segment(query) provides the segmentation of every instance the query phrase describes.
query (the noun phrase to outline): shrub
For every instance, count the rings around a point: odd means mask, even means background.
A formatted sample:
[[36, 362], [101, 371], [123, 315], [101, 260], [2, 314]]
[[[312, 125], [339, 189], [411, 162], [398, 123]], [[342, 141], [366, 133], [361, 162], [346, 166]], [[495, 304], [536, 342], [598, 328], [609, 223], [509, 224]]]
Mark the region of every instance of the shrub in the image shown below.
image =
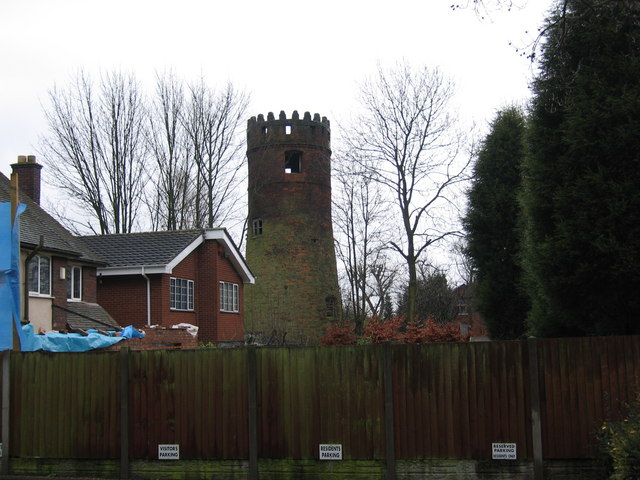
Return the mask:
[[363, 334], [363, 338], [367, 339], [369, 344], [379, 344], [401, 340], [402, 336], [400, 333], [400, 329], [402, 325], [402, 317], [393, 317], [386, 321], [381, 319], [373, 318], [368, 319], [365, 326]]
[[341, 324], [332, 324], [327, 330], [325, 336], [320, 339], [320, 345], [324, 346], [339, 345], [352, 345], [356, 343], [356, 337], [353, 326]]
[[437, 323], [432, 317], [422, 324], [417, 321], [410, 322], [403, 331], [402, 327], [404, 322], [404, 317], [393, 317], [388, 320], [373, 318], [367, 319], [362, 336], [356, 337], [353, 326], [334, 324], [329, 327], [326, 334], [320, 341], [320, 345], [337, 345], [403, 343], [419, 344], [445, 342], [459, 342], [468, 340], [460, 334], [458, 325], [449, 323], [445, 324]]
[[609, 457], [612, 470], [610, 480], [635, 480], [640, 478], [640, 394], [626, 418], [620, 422], [607, 422], [603, 424], [601, 433], [602, 445], [606, 455]]
[[430, 318], [421, 325], [415, 321], [409, 323], [404, 334], [404, 339], [406, 343], [418, 343], [416, 344], [432, 343], [455, 342], [465, 341], [468, 339], [460, 334], [459, 325], [448, 323], [443, 324], [435, 322], [434, 318]]

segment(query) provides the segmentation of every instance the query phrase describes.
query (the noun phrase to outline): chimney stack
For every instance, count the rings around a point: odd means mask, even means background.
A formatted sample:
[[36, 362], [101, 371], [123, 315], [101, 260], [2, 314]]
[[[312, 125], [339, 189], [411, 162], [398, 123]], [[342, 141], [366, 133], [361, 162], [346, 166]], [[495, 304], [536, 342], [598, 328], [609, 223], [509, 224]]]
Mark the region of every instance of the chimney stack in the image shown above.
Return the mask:
[[13, 173], [17, 173], [20, 190], [24, 192], [35, 202], [39, 205], [40, 203], [41, 179], [41, 173], [42, 165], [37, 164], [35, 155], [18, 155], [18, 162], [11, 165]]

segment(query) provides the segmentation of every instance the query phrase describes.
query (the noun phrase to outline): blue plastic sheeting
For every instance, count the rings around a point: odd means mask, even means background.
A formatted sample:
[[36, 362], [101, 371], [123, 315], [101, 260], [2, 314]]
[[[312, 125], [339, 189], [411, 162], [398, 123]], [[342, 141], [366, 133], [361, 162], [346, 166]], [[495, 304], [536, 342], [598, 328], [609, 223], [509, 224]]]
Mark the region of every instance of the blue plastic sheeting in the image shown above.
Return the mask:
[[133, 326], [129, 325], [129, 326], [125, 327], [121, 332], [122, 337], [129, 338], [144, 338], [145, 334], [135, 329]]
[[24, 340], [20, 323], [20, 283], [19, 262], [20, 254], [18, 217], [27, 207], [23, 204], [19, 204], [13, 229], [11, 227], [12, 220], [11, 215], [11, 202], [0, 202], [0, 350], [8, 350], [13, 348], [13, 324], [16, 328], [22, 346]]
[[52, 352], [83, 352], [96, 349], [108, 347], [125, 339], [124, 337], [107, 336], [99, 333], [95, 330], [87, 330], [88, 335], [84, 336], [80, 334], [71, 333], [65, 334], [51, 332], [43, 335], [35, 335], [31, 324], [26, 324], [22, 328], [25, 340], [22, 344], [22, 351], [35, 351], [42, 350]]

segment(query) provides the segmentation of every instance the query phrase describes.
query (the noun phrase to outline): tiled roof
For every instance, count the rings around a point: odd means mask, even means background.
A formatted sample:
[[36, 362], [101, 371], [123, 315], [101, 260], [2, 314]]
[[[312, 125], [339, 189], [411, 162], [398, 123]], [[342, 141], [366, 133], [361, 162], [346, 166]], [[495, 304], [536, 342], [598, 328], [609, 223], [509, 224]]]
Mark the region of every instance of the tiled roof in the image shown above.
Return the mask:
[[89, 236], [79, 237], [88, 247], [106, 261], [109, 267], [130, 267], [148, 265], [165, 265], [169, 263], [199, 237], [203, 235], [203, 230], [187, 230], [183, 231], [167, 231]]
[[[72, 329], [80, 329], [85, 330], [89, 329], [104, 330], [114, 330], [118, 331], [122, 328], [109, 314], [106, 310], [99, 305], [94, 303], [80, 302], [69, 302], [66, 308], [63, 308], [67, 313], [67, 324]], [[54, 308], [61, 308], [61, 307], [54, 306]]]
[[[40, 235], [44, 236], [43, 250], [60, 252], [67, 256], [94, 263], [100, 264], [104, 262], [43, 209], [24, 193], [20, 192], [20, 203], [26, 204], [26, 209], [20, 216], [20, 243], [24, 246], [34, 247], [40, 243]], [[4, 174], [0, 173], [0, 202], [7, 202], [11, 201], [11, 182]]]

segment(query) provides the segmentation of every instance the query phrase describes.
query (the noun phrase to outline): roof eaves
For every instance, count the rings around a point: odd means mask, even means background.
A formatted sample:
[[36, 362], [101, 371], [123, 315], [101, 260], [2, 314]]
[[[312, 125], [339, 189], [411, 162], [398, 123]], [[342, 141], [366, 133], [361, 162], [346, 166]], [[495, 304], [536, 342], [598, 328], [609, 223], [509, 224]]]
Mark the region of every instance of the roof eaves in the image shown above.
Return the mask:
[[181, 262], [200, 245], [204, 242], [204, 236], [202, 234], [197, 237], [179, 253], [166, 265], [167, 269], [169, 270], [168, 273], [171, 273], [176, 266]]
[[243, 280], [243, 283], [250, 284], [255, 284], [255, 278], [235, 244], [229, 235], [226, 229], [222, 228], [216, 229], [206, 229], [204, 233], [204, 240], [216, 240], [221, 243], [230, 261]]
[[97, 275], [103, 276], [141, 275], [146, 274], [170, 274], [171, 272], [167, 265], [141, 265], [139, 266], [105, 267], [97, 269]]

